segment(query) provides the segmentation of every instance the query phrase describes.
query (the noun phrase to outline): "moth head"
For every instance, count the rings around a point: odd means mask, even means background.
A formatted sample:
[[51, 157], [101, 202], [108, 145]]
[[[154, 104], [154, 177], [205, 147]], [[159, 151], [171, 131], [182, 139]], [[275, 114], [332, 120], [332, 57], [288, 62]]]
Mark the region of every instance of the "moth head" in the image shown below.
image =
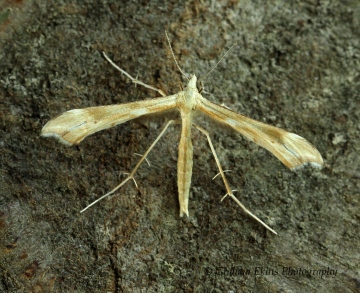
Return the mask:
[[196, 85], [197, 81], [196, 75], [194, 74], [192, 75], [191, 76], [189, 82], [187, 86], [187, 88], [196, 89], [197, 89]]

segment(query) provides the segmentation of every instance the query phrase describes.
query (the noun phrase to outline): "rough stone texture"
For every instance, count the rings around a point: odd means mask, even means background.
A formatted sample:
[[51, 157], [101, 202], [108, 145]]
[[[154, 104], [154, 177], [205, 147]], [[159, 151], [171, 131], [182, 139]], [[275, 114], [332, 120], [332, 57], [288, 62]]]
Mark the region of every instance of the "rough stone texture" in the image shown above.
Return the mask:
[[[17, 1], [0, 1], [0, 150], [1, 154], [0, 237], [0, 292], [360, 292], [359, 256], [360, 76], [360, 1], [253, 1], [108, 1], [104, 0], [52, 1]], [[176, 181], [177, 144], [180, 130], [175, 126], [169, 131], [149, 156], [151, 166], [143, 164], [136, 177], [139, 188], [130, 183], [114, 195], [80, 215], [79, 210], [115, 186], [140, 158], [133, 153], [143, 153], [160, 131], [168, 116], [157, 116], [145, 120], [133, 121], [88, 137], [77, 147], [66, 147], [54, 140], [39, 137], [42, 126], [50, 119], [69, 109], [126, 102], [157, 97], [156, 93], [141, 87], [135, 87], [104, 60], [100, 51], [106, 51], [117, 64], [141, 80], [171, 93], [176, 93], [183, 78], [176, 68], [165, 38], [164, 29], [169, 32], [176, 58], [185, 73], [205, 74], [233, 43], [238, 43], [229, 54], [203, 82], [207, 98], [248, 116], [299, 134], [314, 144], [326, 160], [322, 171], [307, 168], [295, 173], [287, 169], [271, 154], [233, 132], [200, 117], [197, 122], [210, 131], [223, 168], [232, 170], [228, 178], [238, 197], [247, 207], [277, 231], [280, 235], [274, 236], [242, 212], [230, 199], [220, 202], [225, 190], [220, 178], [211, 181], [217, 170], [205, 138], [194, 129], [194, 167], [188, 218], [179, 218]], [[288, 267], [310, 271], [301, 275], [285, 275], [283, 270]], [[336, 275], [317, 276], [318, 270], [336, 270]]]

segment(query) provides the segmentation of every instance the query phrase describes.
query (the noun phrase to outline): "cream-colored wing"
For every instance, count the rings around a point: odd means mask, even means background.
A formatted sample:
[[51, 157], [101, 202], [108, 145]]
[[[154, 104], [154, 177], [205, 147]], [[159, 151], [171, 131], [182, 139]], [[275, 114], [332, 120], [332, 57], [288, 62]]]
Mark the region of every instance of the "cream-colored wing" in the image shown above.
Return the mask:
[[54, 137], [58, 139], [63, 143], [69, 145], [78, 144], [86, 137], [94, 133], [114, 126], [147, 114], [155, 113], [171, 109], [176, 107], [176, 102], [178, 94], [171, 96], [122, 104], [105, 106], [92, 107], [81, 109], [75, 109], [65, 112], [59, 116], [49, 121], [42, 129], [41, 135], [47, 137]]
[[292, 169], [299, 167], [307, 163], [309, 163], [317, 167], [323, 164], [323, 160], [318, 150], [313, 145], [303, 138], [293, 133], [288, 132], [276, 127], [259, 122], [242, 115], [236, 113], [226, 108], [213, 103], [199, 95], [198, 100], [197, 109], [206, 114], [213, 119], [225, 124], [231, 127], [243, 135], [250, 140], [263, 147], [273, 154], [283, 163], [288, 167]]

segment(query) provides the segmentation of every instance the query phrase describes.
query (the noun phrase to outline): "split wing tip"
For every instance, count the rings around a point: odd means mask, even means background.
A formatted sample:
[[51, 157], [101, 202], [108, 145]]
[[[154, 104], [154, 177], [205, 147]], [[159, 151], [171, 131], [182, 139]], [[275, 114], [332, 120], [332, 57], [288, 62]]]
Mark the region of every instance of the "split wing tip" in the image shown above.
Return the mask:
[[323, 165], [323, 161], [321, 157], [321, 160], [313, 161], [307, 161], [302, 163], [302, 164], [294, 166], [292, 166], [289, 168], [293, 171], [297, 171], [302, 169], [306, 166], [310, 165], [312, 167], [316, 169], [321, 169]]
[[43, 130], [41, 133], [41, 136], [44, 137], [49, 137], [57, 139], [58, 141], [65, 145], [70, 146], [74, 145], [74, 143], [72, 143], [66, 140], [60, 135], [56, 133], [47, 132]]

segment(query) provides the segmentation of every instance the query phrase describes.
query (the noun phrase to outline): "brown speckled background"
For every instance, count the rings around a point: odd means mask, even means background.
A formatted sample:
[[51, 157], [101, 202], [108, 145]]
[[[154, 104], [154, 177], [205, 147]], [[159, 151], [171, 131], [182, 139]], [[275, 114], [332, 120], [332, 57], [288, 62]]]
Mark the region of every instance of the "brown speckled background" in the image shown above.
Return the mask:
[[[360, 148], [360, 2], [352, 1], [123, 1], [90, 0], [84, 1], [9, 1], [0, 1], [0, 259], [0, 292], [360, 292], [359, 240]], [[230, 199], [219, 202], [225, 191], [220, 178], [211, 181], [217, 170], [205, 138], [194, 129], [194, 165], [188, 218], [179, 218], [176, 178], [177, 147], [180, 127], [172, 127], [149, 156], [151, 166], [144, 164], [136, 175], [138, 190], [131, 182], [114, 195], [81, 214], [80, 210], [119, 183], [123, 177], [120, 172], [129, 172], [139, 159], [134, 153], [143, 153], [157, 136], [168, 117], [160, 116], [130, 122], [88, 137], [78, 147], [67, 147], [54, 140], [39, 137], [42, 126], [51, 118], [69, 109], [126, 102], [157, 97], [156, 93], [141, 87], [135, 87], [104, 60], [100, 51], [106, 51], [117, 64], [144, 82], [161, 88], [169, 94], [178, 92], [182, 78], [175, 65], [165, 39], [164, 29], [168, 30], [177, 59], [185, 73], [205, 74], [234, 42], [239, 42], [230, 53], [204, 81], [205, 97], [245, 115], [299, 134], [314, 144], [323, 155], [325, 163], [322, 170], [307, 168], [295, 173], [287, 169], [272, 155], [234, 132], [199, 117], [198, 123], [209, 130], [224, 169], [231, 169], [228, 178], [239, 199], [251, 210], [279, 233], [276, 237], [243, 213]], [[337, 275], [284, 275], [284, 267], [307, 270], [335, 270]]]

